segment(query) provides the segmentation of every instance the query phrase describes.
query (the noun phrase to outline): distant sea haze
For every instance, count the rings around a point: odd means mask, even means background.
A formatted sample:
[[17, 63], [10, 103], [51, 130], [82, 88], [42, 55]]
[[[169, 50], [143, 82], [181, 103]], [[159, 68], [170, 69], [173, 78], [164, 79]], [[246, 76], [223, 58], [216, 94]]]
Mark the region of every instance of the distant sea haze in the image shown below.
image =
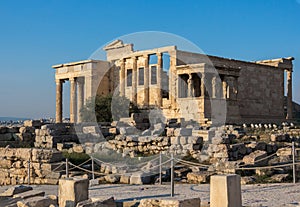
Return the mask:
[[31, 118], [27, 118], [13, 117], [0, 117], [0, 121], [21, 121], [28, 120]]

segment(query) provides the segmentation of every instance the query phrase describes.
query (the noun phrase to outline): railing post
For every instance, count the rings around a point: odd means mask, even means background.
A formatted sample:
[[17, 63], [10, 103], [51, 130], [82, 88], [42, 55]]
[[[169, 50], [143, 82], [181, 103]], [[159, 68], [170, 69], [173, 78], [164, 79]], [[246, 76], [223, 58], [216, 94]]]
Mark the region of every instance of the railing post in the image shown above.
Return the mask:
[[174, 197], [174, 156], [172, 152], [171, 157], [171, 197]]
[[91, 157], [92, 165], [92, 179], [94, 180], [95, 179], [94, 166], [94, 161], [93, 157]]
[[68, 158], [66, 158], [66, 178], [69, 178], [69, 169]]
[[162, 184], [162, 154], [160, 151], [159, 164], [159, 182], [161, 186]]
[[30, 185], [30, 176], [31, 172], [30, 168], [31, 164], [30, 165], [30, 160], [28, 160], [28, 172], [27, 170], [28, 176], [28, 185]]
[[293, 140], [292, 145], [292, 150], [293, 164], [293, 182], [295, 185], [296, 181], [296, 171], [295, 166], [296, 168], [295, 163], [295, 143]]

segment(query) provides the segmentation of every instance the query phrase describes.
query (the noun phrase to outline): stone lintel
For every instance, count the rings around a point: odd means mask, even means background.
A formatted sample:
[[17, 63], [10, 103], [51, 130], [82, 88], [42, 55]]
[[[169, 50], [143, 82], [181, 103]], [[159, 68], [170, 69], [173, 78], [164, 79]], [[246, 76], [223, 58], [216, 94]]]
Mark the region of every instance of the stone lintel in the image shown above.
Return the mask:
[[168, 46], [164, 47], [157, 48], [146, 50], [140, 51], [136, 51], [125, 57], [122, 58], [129, 58], [141, 56], [154, 54], [166, 52], [174, 51], [178, 48], [175, 46]]
[[62, 67], [71, 66], [83, 64], [90, 63], [106, 62], [108, 61], [98, 60], [89, 59], [87, 60], [78, 61], [74, 62], [60, 64], [54, 65], [53, 64], [52, 68], [57, 69]]

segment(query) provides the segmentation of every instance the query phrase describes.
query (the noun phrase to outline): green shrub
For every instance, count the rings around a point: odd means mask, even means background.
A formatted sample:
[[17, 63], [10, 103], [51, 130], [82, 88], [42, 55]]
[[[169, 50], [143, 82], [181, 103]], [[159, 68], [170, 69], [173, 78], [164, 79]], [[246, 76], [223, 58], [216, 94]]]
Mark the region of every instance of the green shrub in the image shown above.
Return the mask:
[[64, 158], [68, 158], [69, 161], [75, 165], [78, 165], [88, 160], [89, 158], [90, 160], [90, 156], [84, 153], [78, 153], [74, 152], [70, 153], [66, 152], [63, 152], [63, 154]]

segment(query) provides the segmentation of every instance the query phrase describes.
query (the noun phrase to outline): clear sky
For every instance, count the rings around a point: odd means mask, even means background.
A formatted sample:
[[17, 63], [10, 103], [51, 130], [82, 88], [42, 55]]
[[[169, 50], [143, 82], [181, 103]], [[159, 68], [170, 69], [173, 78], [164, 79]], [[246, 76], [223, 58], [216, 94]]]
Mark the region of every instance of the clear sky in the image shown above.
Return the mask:
[[54, 70], [50, 67], [55, 64], [86, 59], [102, 45], [120, 36], [135, 32], [146, 31], [159, 31], [172, 33], [183, 37], [193, 42], [207, 54], [251, 61], [255, 60], [294, 56], [294, 100], [300, 103], [300, 0], [211, 0], [203, 1], [159, 0], [119, 1], [109, 0], [105, 1], [95, 0], [28, 0], [24, 1], [8, 0], [0, 0], [0, 71], [0, 116], [9, 116], [38, 118], [55, 116], [55, 93]]

